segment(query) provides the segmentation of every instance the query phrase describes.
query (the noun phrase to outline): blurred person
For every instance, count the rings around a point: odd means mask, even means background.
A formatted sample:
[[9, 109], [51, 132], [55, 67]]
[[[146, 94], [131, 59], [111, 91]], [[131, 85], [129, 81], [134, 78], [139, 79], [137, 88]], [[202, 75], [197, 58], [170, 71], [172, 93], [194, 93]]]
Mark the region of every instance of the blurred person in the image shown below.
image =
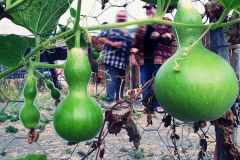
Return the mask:
[[[103, 44], [102, 53], [103, 51], [103, 63], [105, 67], [106, 75], [106, 95], [105, 100], [108, 102], [118, 101], [122, 95], [124, 83], [122, 80], [125, 76], [126, 69], [128, 65], [128, 60], [132, 42], [132, 39], [127, 29], [111, 29], [107, 30], [103, 30], [100, 34], [98, 41]], [[117, 12], [116, 17], [116, 22], [120, 23], [122, 22], [126, 22], [127, 20], [127, 14], [126, 10], [121, 10]]]
[[[168, 58], [172, 56], [175, 51], [176, 45], [175, 35], [172, 30], [171, 26], [166, 25], [162, 24], [155, 24], [157, 25], [152, 25], [140, 26], [136, 32], [133, 47], [131, 50], [131, 54], [130, 59], [131, 65], [140, 66], [140, 77], [141, 85], [143, 86], [153, 78], [160, 67]], [[151, 84], [143, 88], [143, 92], [142, 94], [143, 98], [142, 102], [145, 107], [147, 111], [151, 112], [155, 111], [162, 112], [162, 110], [154, 95]], [[154, 17], [156, 14], [156, 7], [153, 5], [146, 5], [144, 7], [146, 11], [146, 15], [149, 17]], [[164, 17], [165, 20], [171, 20], [165, 17]]]

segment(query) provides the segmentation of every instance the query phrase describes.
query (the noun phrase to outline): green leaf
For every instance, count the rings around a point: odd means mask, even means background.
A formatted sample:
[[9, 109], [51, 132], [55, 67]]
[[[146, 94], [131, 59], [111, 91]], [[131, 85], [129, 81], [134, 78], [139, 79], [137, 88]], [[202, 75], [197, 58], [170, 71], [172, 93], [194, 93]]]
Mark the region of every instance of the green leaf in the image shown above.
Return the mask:
[[25, 156], [21, 156], [20, 158], [11, 159], [14, 160], [47, 160], [47, 155], [43, 154], [29, 154]]
[[18, 132], [18, 129], [13, 126], [9, 126], [5, 128], [5, 132], [8, 133], [13, 133], [14, 134]]
[[46, 36], [48, 36], [56, 29], [57, 25], [58, 22], [60, 18], [66, 11], [69, 8], [70, 4], [73, 0], [27, 0], [27, 1], [15, 9], [10, 11], [8, 14], [12, 16], [12, 20], [13, 22], [26, 28], [32, 32], [34, 34], [38, 34]]
[[28, 48], [31, 48], [34, 44], [34, 39], [32, 38], [23, 37], [15, 35], [7, 35], [5, 36], [0, 36], [0, 65], [2, 65], [6, 67], [13, 67], [17, 65], [22, 59]]
[[11, 122], [15, 122], [19, 120], [19, 116], [17, 115], [11, 115], [9, 118], [9, 119]]
[[0, 122], [6, 122], [4, 121], [8, 120], [8, 115], [6, 113], [2, 112], [0, 114]]
[[72, 8], [70, 8], [70, 14], [74, 19], [76, 17], [77, 13], [76, 9]]
[[226, 8], [231, 9], [235, 9], [240, 8], [240, 1], [238, 0], [219, 0], [220, 3]]
[[44, 154], [30, 154], [26, 156], [24, 160], [47, 160], [47, 156]]

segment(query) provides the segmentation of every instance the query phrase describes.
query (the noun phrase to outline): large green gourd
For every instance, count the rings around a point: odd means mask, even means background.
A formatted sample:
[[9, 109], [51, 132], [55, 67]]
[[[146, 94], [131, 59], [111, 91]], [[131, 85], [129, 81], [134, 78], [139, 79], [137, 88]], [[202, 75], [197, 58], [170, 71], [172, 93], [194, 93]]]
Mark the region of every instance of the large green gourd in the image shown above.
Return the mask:
[[24, 104], [20, 112], [20, 114], [19, 116], [22, 123], [26, 128], [30, 129], [34, 129], [38, 127], [39, 122], [40, 118], [40, 114], [37, 108], [34, 103], [34, 100], [37, 94], [37, 80], [33, 73], [33, 69], [29, 69], [27, 79], [24, 88]]
[[87, 87], [91, 74], [91, 70], [87, 55], [82, 49], [78, 48], [72, 48], [68, 53], [67, 61], [64, 70], [65, 78], [69, 86], [69, 92], [66, 98], [60, 103], [55, 112], [54, 119], [54, 126], [57, 133], [63, 138], [71, 142], [79, 142], [91, 139], [98, 133], [103, 124], [103, 119], [102, 112], [99, 106], [93, 98], [89, 97], [87, 91]]
[[[175, 117], [181, 120], [186, 121], [211, 120], [221, 117], [233, 104], [238, 94], [238, 83], [234, 71], [230, 65], [222, 58], [204, 47], [200, 40], [192, 49], [188, 48], [202, 35], [202, 29], [196, 28], [188, 28], [179, 26], [175, 28], [178, 36], [178, 48], [175, 55], [168, 60], [159, 70], [156, 75], [154, 83], [154, 90], [158, 100], [162, 105], [164, 109]], [[200, 14], [194, 9], [190, 0], [180, 0], [178, 6], [178, 10], [176, 14], [175, 21], [181, 23], [201, 25], [202, 21]]]
[[226, 8], [231, 9], [235, 9], [240, 8], [240, 0], [219, 0], [220, 3]]

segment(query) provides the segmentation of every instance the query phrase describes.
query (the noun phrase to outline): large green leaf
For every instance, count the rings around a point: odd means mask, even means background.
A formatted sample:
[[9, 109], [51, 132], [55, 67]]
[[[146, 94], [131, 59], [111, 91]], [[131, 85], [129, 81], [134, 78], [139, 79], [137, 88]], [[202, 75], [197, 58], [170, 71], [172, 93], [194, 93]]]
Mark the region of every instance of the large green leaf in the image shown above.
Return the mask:
[[7, 67], [11, 67], [16, 66], [23, 57], [27, 50], [27, 48], [31, 48], [34, 44], [34, 39], [32, 38], [23, 37], [15, 35], [5, 35], [7, 36], [2, 35], [1, 37], [0, 35], [0, 65], [3, 65]]
[[219, 0], [219, 2], [223, 5], [224, 5], [225, 8], [233, 9], [240, 8], [240, 0]]
[[[60, 17], [64, 14], [69, 7], [69, 6], [72, 1], [73, 0], [28, 0], [22, 4], [14, 10], [10, 10], [8, 14], [12, 16], [12, 20], [13, 22], [26, 28], [35, 34], [46, 35], [44, 36], [48, 35], [55, 30], [56, 27]], [[13, 0], [5, 0], [6, 4], [6, 5], [10, 5], [9, 2]]]

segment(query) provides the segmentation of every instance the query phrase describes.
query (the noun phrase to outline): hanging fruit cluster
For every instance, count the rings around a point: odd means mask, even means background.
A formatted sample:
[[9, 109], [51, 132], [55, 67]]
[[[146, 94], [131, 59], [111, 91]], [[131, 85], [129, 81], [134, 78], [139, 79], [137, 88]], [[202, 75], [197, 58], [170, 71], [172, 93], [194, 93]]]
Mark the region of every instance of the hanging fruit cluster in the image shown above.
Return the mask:
[[87, 92], [87, 87], [91, 74], [91, 70], [87, 55], [82, 49], [78, 48], [72, 48], [68, 53], [67, 60], [64, 69], [65, 78], [68, 84], [69, 88], [69, 92], [66, 98], [60, 103], [55, 112], [54, 119], [54, 126], [57, 133], [63, 138], [71, 142], [75, 142], [75, 143], [91, 139], [98, 133], [103, 124], [103, 118], [101, 109], [93, 98], [90, 98]]
[[[186, 121], [213, 120], [221, 117], [233, 104], [238, 94], [238, 82], [233, 69], [224, 59], [212, 52], [206, 49], [199, 38], [201, 37], [203, 30], [202, 28], [196, 28], [177, 26], [175, 29], [178, 36], [178, 48], [175, 55], [168, 60], [159, 70], [156, 75], [154, 85], [154, 90], [157, 98], [165, 110], [175, 117], [181, 120]], [[202, 20], [201, 16], [193, 6], [191, 0], [180, 0], [174, 22], [180, 23], [202, 25]]]

